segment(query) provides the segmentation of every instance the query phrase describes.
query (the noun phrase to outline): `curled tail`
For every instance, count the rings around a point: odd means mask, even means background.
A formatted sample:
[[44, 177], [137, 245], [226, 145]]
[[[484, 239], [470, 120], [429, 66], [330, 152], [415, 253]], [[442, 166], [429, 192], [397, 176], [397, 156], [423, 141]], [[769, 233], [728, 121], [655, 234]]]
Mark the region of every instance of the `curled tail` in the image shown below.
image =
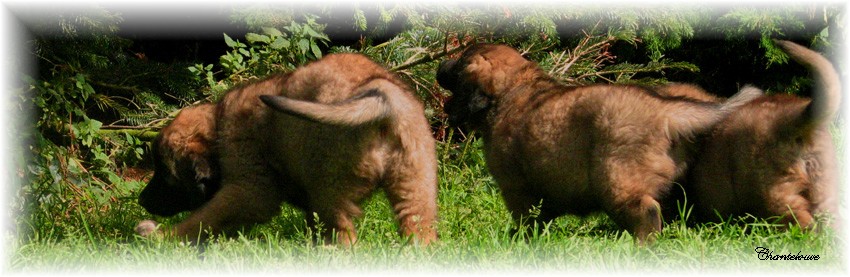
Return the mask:
[[364, 86], [359, 89], [364, 92], [355, 97], [341, 102], [328, 104], [294, 99], [283, 96], [264, 95], [259, 97], [265, 104], [275, 110], [308, 120], [331, 125], [356, 126], [381, 121], [387, 118], [391, 115], [391, 107], [387, 100], [386, 90], [395, 88], [395, 86], [391, 87], [382, 86], [385, 80], [373, 81]]
[[813, 99], [804, 112], [802, 120], [804, 125], [820, 124], [832, 120], [840, 107], [841, 95], [841, 85], [839, 76], [831, 62], [820, 54], [805, 47], [789, 41], [779, 40], [774, 40], [790, 57], [802, 65], [808, 68], [813, 75], [817, 86], [814, 90], [811, 97]]
[[750, 86], [746, 86], [737, 93], [722, 103], [697, 103], [686, 101], [679, 101], [675, 103], [667, 114], [668, 122], [668, 132], [675, 138], [692, 138], [697, 134], [707, 131], [724, 118], [738, 108], [763, 95], [763, 93], [760, 89]]

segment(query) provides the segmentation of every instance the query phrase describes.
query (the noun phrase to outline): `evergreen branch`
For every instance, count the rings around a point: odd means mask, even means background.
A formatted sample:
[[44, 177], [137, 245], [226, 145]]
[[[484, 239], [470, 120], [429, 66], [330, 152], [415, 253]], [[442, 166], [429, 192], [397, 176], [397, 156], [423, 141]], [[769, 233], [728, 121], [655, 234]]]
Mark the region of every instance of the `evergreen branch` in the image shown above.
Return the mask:
[[613, 83], [614, 82], [604, 77], [604, 75], [625, 74], [652, 72], [656, 72], [668, 69], [684, 69], [694, 71], [699, 71], [696, 67], [691, 64], [682, 62], [676, 62], [678, 63], [666, 64], [656, 64], [645, 66], [637, 65], [634, 67], [629, 67], [623, 68], [622, 66], [616, 69], [602, 70], [583, 74], [572, 79], [579, 80], [590, 77], [597, 77], [602, 78], [609, 82]]
[[126, 113], [130, 109], [125, 106], [120, 104], [111, 97], [107, 95], [101, 94], [93, 94], [91, 97], [97, 106], [100, 110], [105, 111], [109, 108], [114, 110], [120, 113]]
[[128, 91], [135, 93], [139, 93], [143, 91], [142, 90], [134, 86], [126, 86], [113, 84], [105, 83], [97, 81], [92, 81], [91, 83], [95, 85], [110, 89]]

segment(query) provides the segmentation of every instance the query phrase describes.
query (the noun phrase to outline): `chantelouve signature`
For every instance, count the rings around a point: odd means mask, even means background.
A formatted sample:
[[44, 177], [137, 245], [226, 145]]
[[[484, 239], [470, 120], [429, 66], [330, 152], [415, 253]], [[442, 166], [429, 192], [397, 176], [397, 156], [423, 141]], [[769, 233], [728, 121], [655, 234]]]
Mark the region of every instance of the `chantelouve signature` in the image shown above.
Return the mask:
[[818, 254], [802, 254], [802, 251], [799, 251], [795, 254], [790, 252], [786, 254], [779, 253], [774, 255], [774, 251], [768, 248], [759, 246], [754, 249], [757, 254], [758, 259], [763, 260], [818, 260], [821, 258]]

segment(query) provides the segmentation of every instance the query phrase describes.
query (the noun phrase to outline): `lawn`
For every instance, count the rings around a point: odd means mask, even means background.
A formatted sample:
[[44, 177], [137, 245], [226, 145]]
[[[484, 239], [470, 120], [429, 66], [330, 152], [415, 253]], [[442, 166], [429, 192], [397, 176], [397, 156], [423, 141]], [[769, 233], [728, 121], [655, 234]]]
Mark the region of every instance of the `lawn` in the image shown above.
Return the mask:
[[[686, 273], [844, 273], [843, 238], [830, 230], [818, 233], [807, 233], [795, 228], [784, 232], [764, 222], [744, 224], [705, 224], [687, 227], [682, 220], [667, 224], [655, 243], [648, 246], [637, 246], [627, 232], [621, 231], [604, 213], [587, 217], [564, 216], [533, 232], [521, 230], [519, 235], [513, 235], [511, 221], [495, 183], [487, 173], [479, 140], [467, 144], [439, 144], [440, 168], [439, 203], [440, 207], [439, 242], [427, 247], [409, 246], [397, 235], [392, 213], [385, 196], [379, 192], [364, 204], [364, 217], [358, 222], [359, 242], [353, 247], [315, 245], [309, 238], [303, 213], [288, 206], [272, 222], [248, 229], [238, 235], [214, 240], [199, 246], [167, 240], [142, 238], [133, 235], [133, 227], [140, 220], [151, 217], [134, 201], [138, 191], [120, 200], [116, 206], [101, 213], [96, 211], [69, 213], [64, 221], [29, 223], [32, 231], [14, 235], [8, 248], [6, 272], [17, 273], [216, 273], [234, 273], [367, 274], [376, 272], [441, 273], [449, 274], [492, 273], [506, 274], [523, 272], [550, 273], [565, 272], [606, 273], [656, 272], [673, 274]], [[756, 247], [764, 247], [773, 251], [772, 255], [817, 255], [818, 260], [760, 260]], [[167, 225], [178, 222], [179, 217], [170, 219], [156, 218]], [[18, 225], [26, 222], [27, 215], [19, 215]]]

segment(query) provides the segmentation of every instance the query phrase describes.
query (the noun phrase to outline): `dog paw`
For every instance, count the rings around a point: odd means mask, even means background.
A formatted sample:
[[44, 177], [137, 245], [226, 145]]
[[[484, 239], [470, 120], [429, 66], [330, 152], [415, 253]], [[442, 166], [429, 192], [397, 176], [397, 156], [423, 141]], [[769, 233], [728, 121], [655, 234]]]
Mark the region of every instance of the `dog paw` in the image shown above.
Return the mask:
[[134, 229], [136, 233], [137, 234], [143, 237], [149, 237], [156, 233], [158, 225], [156, 221], [150, 220], [144, 220], [140, 222], [139, 222], [135, 229]]

